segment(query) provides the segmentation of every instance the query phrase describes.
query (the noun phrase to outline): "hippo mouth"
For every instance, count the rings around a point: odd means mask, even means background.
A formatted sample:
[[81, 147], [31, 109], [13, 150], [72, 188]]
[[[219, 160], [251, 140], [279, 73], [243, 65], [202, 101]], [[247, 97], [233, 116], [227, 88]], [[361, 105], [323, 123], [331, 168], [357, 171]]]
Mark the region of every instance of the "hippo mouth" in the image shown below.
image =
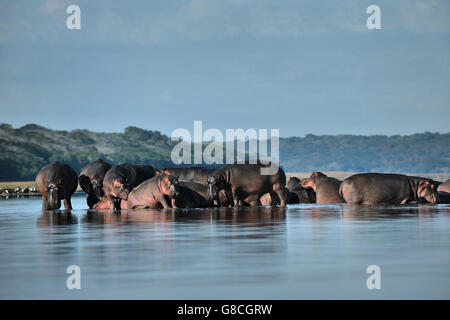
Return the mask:
[[102, 183], [96, 180], [92, 180], [92, 185], [95, 196], [99, 199], [101, 199], [102, 198], [104, 194], [103, 192]]
[[434, 204], [439, 202], [439, 198], [438, 194], [434, 194], [429, 198], [431, 199], [426, 199], [429, 203], [433, 203]]
[[126, 201], [128, 198], [128, 196], [130, 192], [128, 189], [123, 189], [119, 194], [119, 198]]
[[170, 189], [169, 198], [173, 199], [179, 196], [179, 190], [173, 183], [170, 187]]
[[207, 196], [208, 199], [206, 199], [210, 201], [215, 200], [219, 200], [219, 196], [218, 195], [219, 193], [216, 187], [215, 187], [211, 184], [209, 184], [209, 186]]
[[60, 193], [59, 189], [57, 185], [53, 183], [52, 183], [48, 185], [48, 198], [45, 205], [45, 209], [48, 210], [55, 210], [59, 209], [60, 205], [59, 200], [59, 193]]

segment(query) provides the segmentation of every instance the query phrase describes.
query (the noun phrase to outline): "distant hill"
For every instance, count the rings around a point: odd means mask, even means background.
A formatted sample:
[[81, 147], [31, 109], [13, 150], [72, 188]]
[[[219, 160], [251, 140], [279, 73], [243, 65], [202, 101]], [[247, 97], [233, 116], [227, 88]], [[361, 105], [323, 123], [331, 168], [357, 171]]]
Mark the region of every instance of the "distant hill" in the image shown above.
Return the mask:
[[310, 134], [303, 138], [296, 137], [280, 139], [280, 161], [287, 171], [340, 171], [410, 173], [414, 172], [429, 173], [450, 173], [450, 133], [443, 134], [428, 132], [404, 136], [397, 135], [393, 136], [374, 135], [370, 136], [341, 135], [331, 136], [318, 136]]
[[[135, 127], [127, 127], [123, 133], [101, 133], [84, 130], [62, 131], [48, 129], [35, 124], [30, 124], [16, 129], [8, 124], [0, 124], [0, 181], [14, 181], [33, 180], [41, 167], [56, 160], [67, 162], [78, 172], [89, 162], [101, 158], [113, 164], [128, 162], [143, 164], [150, 164], [156, 167], [173, 166], [170, 160], [170, 153], [175, 143], [171, 142], [169, 137], [157, 131], [146, 130]], [[356, 171], [399, 172], [450, 173], [450, 133], [442, 134], [428, 132], [406, 136], [359, 136], [349, 135], [321, 136], [309, 135], [302, 137], [280, 138], [280, 162], [285, 171]]]

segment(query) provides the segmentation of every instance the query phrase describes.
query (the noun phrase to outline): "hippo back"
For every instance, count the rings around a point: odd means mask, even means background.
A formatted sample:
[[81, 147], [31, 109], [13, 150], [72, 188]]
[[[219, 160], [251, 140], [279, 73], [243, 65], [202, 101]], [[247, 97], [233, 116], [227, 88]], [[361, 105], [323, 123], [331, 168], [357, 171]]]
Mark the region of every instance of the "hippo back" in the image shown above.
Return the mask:
[[35, 179], [36, 183], [38, 189], [41, 194], [45, 194], [47, 192], [47, 188], [50, 183], [63, 186], [64, 192], [69, 195], [73, 194], [76, 190], [78, 186], [78, 177], [75, 171], [68, 165], [60, 162], [56, 162], [45, 166], [40, 170]]

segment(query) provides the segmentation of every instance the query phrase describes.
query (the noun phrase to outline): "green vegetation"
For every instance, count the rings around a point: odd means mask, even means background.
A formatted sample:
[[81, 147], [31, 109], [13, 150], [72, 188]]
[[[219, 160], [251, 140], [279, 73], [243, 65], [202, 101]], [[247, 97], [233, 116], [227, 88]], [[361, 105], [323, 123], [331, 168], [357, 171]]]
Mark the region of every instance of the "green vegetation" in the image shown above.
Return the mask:
[[308, 135], [303, 138], [293, 137], [280, 140], [280, 162], [287, 171], [340, 171], [409, 173], [413, 172], [430, 173], [450, 173], [450, 133], [443, 134], [427, 132], [405, 136], [396, 135], [392, 136], [360, 136], [348, 135], [322, 136]]
[[30, 124], [17, 129], [7, 124], [0, 124], [0, 181], [16, 181], [33, 180], [40, 168], [49, 163], [56, 161], [66, 162], [70, 165], [79, 173], [85, 165], [100, 158], [113, 164], [129, 162], [140, 164], [150, 164], [156, 167], [171, 166], [170, 155], [172, 144], [169, 138], [156, 131], [149, 131], [134, 127], [127, 127], [124, 133], [100, 133], [84, 130], [62, 131], [51, 130], [34, 124]]
[[[170, 154], [174, 143], [166, 136], [157, 131], [146, 130], [135, 127], [127, 127], [123, 133], [101, 133], [84, 130], [62, 131], [51, 130], [31, 123], [15, 130], [10, 124], [0, 124], [0, 181], [22, 181], [33, 180], [40, 168], [47, 164], [58, 160], [68, 163], [78, 172], [89, 162], [101, 158], [113, 164], [129, 162], [139, 164], [149, 164], [155, 167], [173, 166], [170, 160]], [[404, 136], [355, 136], [351, 135], [321, 136], [309, 135], [302, 137], [280, 138], [280, 150], [281, 164], [285, 171], [357, 171], [395, 172], [450, 173], [450, 134], [427, 133]]]

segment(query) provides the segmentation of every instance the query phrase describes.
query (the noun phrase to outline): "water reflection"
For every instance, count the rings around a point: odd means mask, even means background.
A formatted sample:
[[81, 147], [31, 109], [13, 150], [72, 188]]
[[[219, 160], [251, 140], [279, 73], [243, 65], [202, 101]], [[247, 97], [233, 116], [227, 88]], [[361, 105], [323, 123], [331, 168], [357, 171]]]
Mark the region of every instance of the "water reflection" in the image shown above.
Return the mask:
[[41, 216], [38, 220], [38, 225], [42, 227], [52, 226], [63, 225], [77, 224], [78, 220], [76, 216], [72, 215], [70, 211], [69, 212], [61, 211], [54, 211], [52, 212], [44, 211]]
[[[117, 213], [89, 210], [42, 212], [40, 199], [8, 199], [0, 202], [0, 298], [134, 298], [177, 299], [214, 298], [224, 299], [329, 298], [369, 298], [373, 296], [365, 287], [367, 265], [379, 264], [383, 271], [383, 290], [376, 296], [383, 298], [450, 298], [450, 205], [378, 206], [320, 205], [308, 204], [290, 205], [287, 209], [270, 207], [155, 210], [146, 209]], [[65, 289], [66, 269], [69, 264], [78, 264], [82, 270], [82, 291], [75, 293]], [[85, 197], [77, 196], [72, 199], [73, 208], [85, 208]]]
[[345, 204], [341, 206], [343, 219], [367, 220], [376, 221], [374, 220], [385, 219], [391, 220], [396, 219], [402, 219], [406, 217], [416, 218], [420, 215], [432, 215], [438, 213], [440, 210], [440, 206], [427, 204], [423, 205], [409, 206], [403, 206], [381, 205], [374, 206], [352, 205]]
[[286, 209], [282, 208], [262, 207], [253, 207], [249, 208], [218, 208], [196, 209], [178, 209], [164, 210], [142, 209], [118, 212], [114, 212], [91, 210], [87, 210], [86, 214], [81, 220], [86, 223], [109, 224], [133, 224], [170, 223], [186, 223], [209, 222], [213, 221], [218, 223], [235, 224], [245, 227], [249, 224], [263, 226], [279, 221], [285, 220], [286, 214]]

